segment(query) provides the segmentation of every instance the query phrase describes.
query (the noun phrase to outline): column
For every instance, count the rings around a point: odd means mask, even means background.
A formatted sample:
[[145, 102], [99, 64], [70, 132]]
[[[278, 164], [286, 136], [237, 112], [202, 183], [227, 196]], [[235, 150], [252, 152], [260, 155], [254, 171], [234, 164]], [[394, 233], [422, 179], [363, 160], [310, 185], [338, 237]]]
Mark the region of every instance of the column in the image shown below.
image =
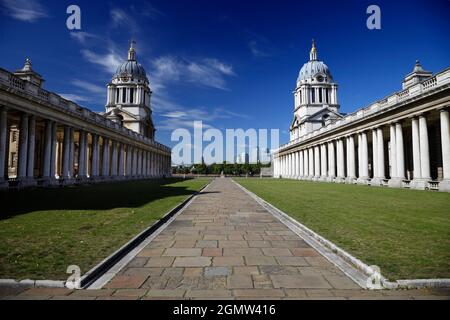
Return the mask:
[[24, 113], [21, 116], [20, 120], [19, 143], [19, 152], [18, 157], [19, 155], [18, 172], [17, 176], [20, 180], [26, 178], [27, 174], [27, 170], [28, 148], [28, 132], [29, 118], [28, 114]]
[[111, 176], [113, 177], [117, 177], [118, 171], [118, 156], [117, 143], [116, 141], [112, 141], [111, 146], [112, 146], [112, 150], [111, 167]]
[[373, 178], [374, 180], [377, 176], [378, 178], [378, 164], [377, 166], [378, 161], [378, 157], [377, 153], [378, 149], [377, 144], [378, 139], [377, 138], [377, 129], [375, 128], [373, 129], [372, 130], [372, 158], [373, 162], [372, 169]]
[[405, 178], [405, 173], [404, 152], [404, 146], [403, 139], [402, 124], [398, 122], [397, 122], [395, 127], [396, 139], [396, 163], [397, 177], [402, 180], [406, 179]]
[[380, 127], [378, 128], [377, 129], [377, 157], [378, 177], [378, 182], [376, 182], [380, 185], [382, 184], [384, 179], [385, 179], [385, 172], [384, 151], [384, 144], [383, 131], [381, 127]]
[[86, 160], [87, 156], [86, 152], [87, 146], [87, 135], [86, 131], [80, 129], [79, 134], [79, 154], [78, 167], [79, 165], [78, 172], [78, 177], [76, 178], [82, 179], [86, 178]]
[[35, 149], [35, 127], [36, 119], [34, 115], [29, 116], [29, 122], [28, 143], [28, 149], [27, 170], [27, 177], [30, 181], [29, 182], [30, 184], [34, 184], [34, 171]]
[[0, 189], [7, 187], [7, 182], [4, 182], [7, 171], [5, 170], [7, 161], [7, 144], [10, 141], [7, 141], [8, 131], [9, 129], [7, 123], [7, 109], [1, 106], [0, 111]]
[[332, 141], [328, 143], [328, 159], [329, 163], [328, 168], [328, 181], [333, 182], [336, 176], [335, 168], [336, 164], [335, 161], [335, 157], [334, 142]]
[[353, 183], [356, 178], [355, 157], [355, 150], [354, 137], [355, 136], [351, 135], [347, 138], [347, 180], [349, 183]]
[[294, 154], [294, 178], [297, 179], [298, 179], [299, 175], [299, 153], [297, 150]]
[[366, 132], [363, 132], [359, 135], [361, 136], [360, 153], [361, 160], [359, 170], [359, 174], [358, 183], [360, 183], [365, 184], [369, 178], [368, 165], [368, 145], [367, 136]]
[[302, 149], [299, 153], [299, 175], [301, 179], [303, 179], [305, 174], [304, 173], [304, 152]]
[[421, 178], [427, 181], [431, 179], [430, 170], [429, 150], [428, 135], [426, 117], [423, 115], [419, 115], [419, 124], [420, 146], [420, 151], [421, 173]]
[[93, 178], [97, 178], [99, 175], [99, 136], [96, 134], [92, 134], [92, 174]]
[[132, 175], [132, 147], [128, 145], [127, 147], [126, 156], [126, 174], [127, 178], [130, 178]]
[[443, 172], [443, 180], [439, 184], [439, 191], [443, 191], [450, 192], [450, 130], [449, 109], [441, 109], [440, 112], [441, 139], [442, 150]]
[[311, 181], [314, 177], [314, 149], [312, 147], [308, 149], [309, 155], [308, 160], [309, 158], [309, 172], [308, 176]]
[[70, 143], [71, 139], [70, 134], [71, 129], [69, 126], [65, 126], [64, 128], [63, 149], [63, 156], [62, 175], [63, 179], [70, 179], [71, 177], [69, 170], [70, 155], [71, 149]]
[[326, 144], [322, 144], [321, 146], [320, 144], [320, 150], [321, 168], [321, 179], [322, 181], [326, 181], [327, 177], [327, 149]]
[[52, 123], [49, 119], [48, 121], [47, 119], [45, 127], [44, 148], [43, 169], [43, 177], [48, 178], [50, 178], [51, 155], [52, 133]]
[[57, 156], [56, 152], [57, 136], [57, 124], [56, 122], [52, 122], [51, 135], [51, 150], [50, 169], [50, 177], [51, 179], [55, 179], [56, 163]]
[[105, 178], [109, 177], [110, 173], [109, 166], [109, 160], [110, 156], [109, 151], [109, 139], [107, 138], [103, 138], [103, 147], [102, 149], [103, 153], [102, 170], [102, 174], [103, 178]]
[[345, 167], [344, 158], [344, 144], [342, 138], [337, 140], [337, 181], [342, 183], [345, 179], [345, 170], [344, 165]]
[[314, 180], [316, 180], [316, 181], [320, 179], [320, 159], [319, 146], [315, 146], [314, 149]]
[[390, 174], [391, 180], [397, 177], [397, 158], [396, 137], [396, 126], [393, 122], [390, 126], [390, 161], [391, 169]]
[[124, 177], [124, 164], [125, 158], [124, 160], [125, 155], [124, 150], [124, 145], [121, 143], [119, 143], [118, 146], [119, 151], [118, 168], [118, 174], [121, 179]]
[[413, 180], [420, 180], [421, 176], [420, 152], [420, 146], [419, 127], [419, 123], [417, 118], [413, 118], [412, 121], [412, 142], [413, 164]]

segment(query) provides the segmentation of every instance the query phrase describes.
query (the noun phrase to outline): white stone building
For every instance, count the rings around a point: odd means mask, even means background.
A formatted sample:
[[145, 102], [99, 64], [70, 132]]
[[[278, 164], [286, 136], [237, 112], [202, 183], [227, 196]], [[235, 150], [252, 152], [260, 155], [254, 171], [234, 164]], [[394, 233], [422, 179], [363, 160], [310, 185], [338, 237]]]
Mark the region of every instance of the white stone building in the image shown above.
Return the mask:
[[155, 141], [155, 131], [152, 120], [150, 99], [151, 93], [145, 71], [137, 62], [133, 45], [129, 51], [128, 60], [121, 65], [108, 86], [107, 96], [106, 113], [100, 114], [91, 111], [42, 88], [43, 78], [32, 69], [31, 62], [27, 60], [23, 69], [13, 72], [0, 68], [0, 189], [19, 188], [30, 186], [46, 186], [128, 179], [158, 178], [171, 175], [171, 149]]
[[337, 87], [327, 66], [317, 58], [317, 50], [313, 42], [309, 60], [301, 69], [294, 94], [294, 117], [290, 130], [290, 142], [274, 151], [274, 177], [341, 183], [357, 183], [369, 185], [450, 191], [450, 122], [449, 118], [450, 98], [450, 67], [435, 74], [424, 70], [417, 60], [413, 71], [406, 76], [402, 83], [402, 90], [388, 96], [348, 115], [339, 114]]

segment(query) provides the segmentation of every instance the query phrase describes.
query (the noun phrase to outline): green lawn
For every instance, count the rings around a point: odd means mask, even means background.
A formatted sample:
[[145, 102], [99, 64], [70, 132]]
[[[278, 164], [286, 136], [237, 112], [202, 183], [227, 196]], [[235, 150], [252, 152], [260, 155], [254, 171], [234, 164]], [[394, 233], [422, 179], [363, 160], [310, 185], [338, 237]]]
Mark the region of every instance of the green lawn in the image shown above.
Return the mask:
[[37, 189], [18, 192], [0, 193], [0, 278], [29, 279], [67, 279], [66, 267], [73, 264], [80, 266], [82, 273], [86, 272], [137, 234], [149, 226], [182, 201], [208, 183], [209, 179], [194, 179], [190, 180], [166, 179], [167, 180], [125, 182], [54, 189]]
[[391, 280], [418, 278], [450, 278], [450, 193], [444, 193], [350, 185], [273, 179], [236, 179], [237, 182], [308, 227], [370, 265], [374, 264], [379, 266], [383, 275]]

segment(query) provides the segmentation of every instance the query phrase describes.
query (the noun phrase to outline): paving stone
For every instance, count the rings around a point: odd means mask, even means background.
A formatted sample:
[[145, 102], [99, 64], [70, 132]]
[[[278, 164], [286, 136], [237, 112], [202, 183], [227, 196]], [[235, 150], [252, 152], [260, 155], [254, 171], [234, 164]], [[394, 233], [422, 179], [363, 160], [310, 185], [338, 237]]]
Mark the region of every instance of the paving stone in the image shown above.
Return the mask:
[[232, 275], [227, 277], [227, 288], [230, 289], [238, 289], [249, 288], [253, 288], [253, 282], [252, 277], [248, 275], [244, 275], [240, 274], [241, 275]]
[[255, 288], [273, 288], [273, 286], [272, 282], [270, 278], [267, 274], [258, 274], [256, 275], [252, 275], [253, 284]]
[[224, 248], [223, 251], [223, 256], [262, 256], [263, 252], [258, 248]]
[[243, 235], [241, 234], [232, 234], [228, 235], [228, 240], [235, 241], [243, 241], [244, 239]]
[[202, 252], [202, 256], [213, 257], [215, 257], [222, 256], [223, 252], [223, 249], [221, 248], [204, 248]]
[[260, 274], [258, 267], [254, 266], [236, 266], [234, 267], [233, 268], [233, 274], [240, 274], [251, 275], [255, 275]]
[[168, 289], [164, 290], [156, 289], [151, 289], [150, 291], [149, 289], [146, 296], [148, 297], [163, 298], [171, 297], [180, 298], [184, 297], [186, 291], [182, 289], [176, 289], [172, 290]]
[[307, 266], [309, 265], [305, 258], [301, 257], [276, 257], [277, 262], [281, 265], [292, 266]]
[[202, 253], [202, 249], [198, 248], [169, 248], [164, 251], [163, 256], [178, 257], [190, 257], [201, 256]]
[[173, 265], [175, 267], [203, 267], [210, 266], [211, 264], [211, 257], [177, 257], [174, 262]]
[[298, 288], [302, 289], [307, 288], [313, 289], [318, 288], [316, 289], [327, 288], [332, 288], [328, 282], [321, 276], [313, 276], [291, 275], [269, 275], [272, 281], [275, 288]]
[[190, 237], [189, 240], [184, 240], [179, 237], [175, 242], [172, 247], [173, 248], [194, 248], [197, 241], [197, 239], [192, 240]]
[[72, 293], [74, 291], [64, 288], [31, 288], [24, 291], [19, 294], [21, 296], [66, 296]]
[[291, 251], [294, 256], [307, 257], [316, 257], [321, 255], [314, 249], [310, 248], [309, 248], [290, 248]]
[[260, 250], [262, 250], [265, 256], [292, 256], [292, 254], [290, 250], [286, 248], [263, 248]]
[[242, 266], [244, 265], [244, 261], [243, 257], [214, 257], [213, 260], [213, 266]]
[[359, 289], [360, 287], [352, 280], [346, 276], [327, 275], [323, 275], [330, 284], [331, 284], [333, 288], [338, 289]]
[[165, 268], [156, 268], [144, 267], [142, 268], [130, 268], [124, 269], [121, 273], [121, 275], [128, 276], [157, 276], [161, 275], [164, 269]]
[[169, 278], [167, 277], [162, 277], [158, 276], [160, 277], [150, 277], [142, 284], [141, 288], [150, 289], [164, 289], [166, 286]]
[[203, 271], [204, 271], [202, 267], [186, 267], [188, 268], [184, 268], [184, 272], [183, 276], [186, 277], [198, 277], [203, 275]]
[[279, 248], [289, 248], [306, 247], [304, 248], [310, 247], [304, 241], [300, 240], [282, 240], [280, 241], [271, 241], [271, 243], [272, 247]]
[[198, 248], [217, 248], [218, 244], [218, 241], [216, 240], [197, 240], [195, 247]]
[[226, 276], [230, 275], [232, 270], [231, 269], [230, 267], [206, 267], [204, 273], [205, 277], [225, 276]]
[[166, 248], [144, 248], [144, 249], [140, 251], [137, 255], [137, 257], [156, 257], [161, 256], [165, 249]]
[[215, 298], [213, 299], [222, 298], [231, 297], [231, 291], [229, 290], [188, 290], [186, 293], [186, 297], [193, 298]]
[[265, 298], [270, 299], [280, 297], [284, 297], [285, 293], [280, 289], [237, 289], [233, 291], [233, 295], [237, 297], [246, 298], [259, 298], [257, 299]]
[[285, 292], [288, 297], [303, 298], [307, 297], [306, 291], [303, 289], [284, 289]]
[[222, 248], [244, 248], [248, 247], [248, 245], [247, 241], [239, 241], [223, 240], [219, 240], [219, 247]]
[[266, 274], [281, 274], [290, 275], [295, 274], [295, 275], [299, 274], [299, 270], [296, 267], [292, 266], [271, 265], [265, 265], [267, 266], [259, 266], [261, 273]]
[[114, 277], [111, 281], [107, 283], [105, 287], [108, 288], [115, 288], [119, 289], [126, 288], [140, 288], [141, 285], [145, 282], [148, 277], [147, 275], [137, 275], [129, 276], [123, 275], [119, 275]]
[[176, 277], [183, 276], [184, 272], [184, 268], [179, 268], [174, 267], [170, 268], [165, 268], [162, 274], [162, 276], [167, 277]]
[[118, 296], [123, 297], [127, 296], [128, 297], [140, 297], [144, 296], [147, 292], [147, 290], [145, 289], [119, 289], [112, 295], [114, 296]]
[[205, 240], [228, 240], [227, 235], [215, 234], [205, 234], [203, 238]]
[[148, 259], [149, 258], [143, 257], [135, 257], [129, 262], [127, 266], [130, 268], [137, 267], [142, 267], [147, 263]]
[[89, 289], [87, 290], [76, 290], [69, 296], [84, 297], [95, 297], [106, 296], [110, 296], [117, 290], [111, 289], [103, 289], [93, 290]]
[[305, 257], [306, 261], [312, 266], [331, 266], [331, 264], [329, 261], [322, 257]]
[[249, 247], [260, 248], [267, 248], [272, 247], [272, 245], [270, 241], [258, 240], [250, 240], [248, 241]]
[[246, 265], [251, 266], [255, 266], [272, 265], [276, 265], [277, 263], [274, 257], [260, 256], [247, 256], [246, 258], [245, 256]]
[[173, 257], [152, 257], [151, 259], [150, 257], [145, 267], [170, 267], [174, 261], [176, 259]]

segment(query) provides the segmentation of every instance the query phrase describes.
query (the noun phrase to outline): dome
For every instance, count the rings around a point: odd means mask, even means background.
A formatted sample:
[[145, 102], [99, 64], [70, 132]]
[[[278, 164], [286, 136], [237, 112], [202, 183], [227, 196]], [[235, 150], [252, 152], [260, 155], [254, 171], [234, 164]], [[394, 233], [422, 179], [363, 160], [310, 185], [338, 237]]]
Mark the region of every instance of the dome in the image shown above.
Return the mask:
[[318, 73], [325, 75], [328, 81], [332, 80], [332, 76], [330, 71], [327, 65], [321, 61], [308, 61], [308, 62], [304, 64], [299, 73], [298, 81], [309, 80], [314, 78]]
[[148, 81], [145, 70], [142, 65], [137, 62], [136, 57], [136, 53], [134, 47], [134, 42], [132, 42], [130, 48], [128, 52], [128, 59], [124, 62], [117, 68], [116, 72], [113, 76], [113, 79], [117, 78], [126, 77]]
[[332, 80], [332, 76], [328, 66], [317, 58], [317, 50], [313, 39], [312, 47], [310, 53], [310, 60], [304, 64], [299, 73], [298, 81], [312, 80], [317, 74], [321, 74], [327, 78], [323, 80], [328, 82]]
[[142, 78], [142, 79], [146, 78], [146, 73], [144, 68], [135, 60], [127, 60], [118, 67], [115, 74], [114, 74], [113, 78], [120, 77], [124, 75], [130, 76], [134, 78]]

